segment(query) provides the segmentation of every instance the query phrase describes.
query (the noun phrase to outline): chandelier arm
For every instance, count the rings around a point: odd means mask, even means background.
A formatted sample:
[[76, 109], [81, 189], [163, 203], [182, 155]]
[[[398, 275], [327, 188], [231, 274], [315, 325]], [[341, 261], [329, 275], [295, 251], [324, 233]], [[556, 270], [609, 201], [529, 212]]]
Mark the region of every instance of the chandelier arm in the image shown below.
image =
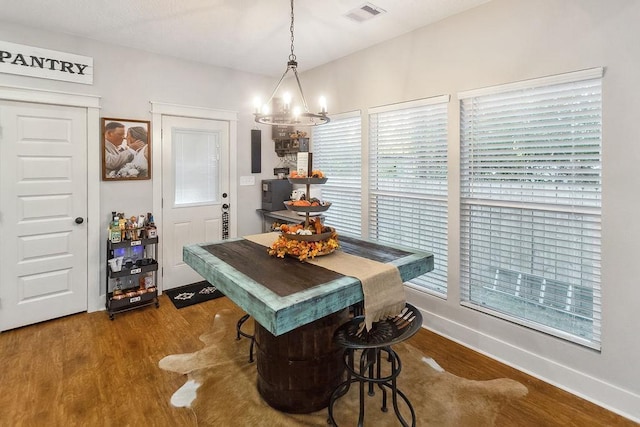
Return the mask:
[[287, 68], [283, 74], [275, 87], [271, 95], [266, 103], [268, 105], [270, 104], [281, 85], [285, 77], [289, 71], [290, 67], [287, 67]]
[[309, 112], [309, 110], [303, 91], [299, 77], [297, 72], [297, 68], [293, 68], [293, 70], [298, 87], [302, 100], [305, 112]]

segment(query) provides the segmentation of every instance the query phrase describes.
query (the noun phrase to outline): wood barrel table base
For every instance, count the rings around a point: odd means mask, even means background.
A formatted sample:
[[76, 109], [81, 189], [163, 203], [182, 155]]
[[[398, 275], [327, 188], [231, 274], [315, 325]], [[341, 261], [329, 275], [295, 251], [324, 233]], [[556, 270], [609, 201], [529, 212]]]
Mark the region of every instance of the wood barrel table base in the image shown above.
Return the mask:
[[336, 329], [349, 320], [349, 310], [345, 309], [276, 337], [259, 324], [255, 322], [255, 339], [258, 376], [257, 385], [259, 393], [266, 402], [275, 409], [289, 413], [309, 413], [318, 411], [327, 407], [332, 393], [336, 386], [343, 381], [344, 367], [342, 357], [343, 350], [334, 343], [333, 336]]

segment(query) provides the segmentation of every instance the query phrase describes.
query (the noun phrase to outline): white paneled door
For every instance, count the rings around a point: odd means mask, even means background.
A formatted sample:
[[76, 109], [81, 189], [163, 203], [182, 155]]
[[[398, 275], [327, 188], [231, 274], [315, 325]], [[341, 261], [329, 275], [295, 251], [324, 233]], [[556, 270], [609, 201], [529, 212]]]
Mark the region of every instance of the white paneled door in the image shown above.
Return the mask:
[[228, 211], [229, 197], [229, 122], [216, 120], [166, 116], [162, 116], [162, 216], [163, 234], [161, 239], [163, 256], [163, 289], [166, 290], [203, 280], [192, 268], [183, 261], [182, 250], [185, 245], [213, 241], [222, 239], [225, 226], [225, 211]]
[[0, 101], [0, 330], [10, 329], [87, 310], [87, 163], [87, 109], [80, 108], [5, 101]]

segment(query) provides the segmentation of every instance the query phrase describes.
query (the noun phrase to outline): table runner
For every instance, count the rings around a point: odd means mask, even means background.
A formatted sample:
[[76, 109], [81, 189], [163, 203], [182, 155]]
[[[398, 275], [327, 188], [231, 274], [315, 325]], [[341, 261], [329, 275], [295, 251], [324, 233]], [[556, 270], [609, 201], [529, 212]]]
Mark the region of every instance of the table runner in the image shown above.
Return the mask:
[[[401, 312], [405, 305], [406, 301], [404, 286], [398, 268], [392, 265], [345, 253], [338, 249], [332, 254], [304, 261], [347, 276], [355, 277], [361, 281], [364, 298], [364, 306], [365, 324], [367, 331], [371, 329], [372, 323], [396, 315]], [[243, 238], [269, 248], [281, 234], [277, 232], [244, 236]]]

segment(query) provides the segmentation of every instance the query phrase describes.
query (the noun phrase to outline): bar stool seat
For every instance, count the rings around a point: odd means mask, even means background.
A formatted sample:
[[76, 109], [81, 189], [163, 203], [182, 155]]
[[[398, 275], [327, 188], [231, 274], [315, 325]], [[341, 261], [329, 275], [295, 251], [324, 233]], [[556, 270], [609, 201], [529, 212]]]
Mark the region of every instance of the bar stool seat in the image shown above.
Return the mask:
[[[387, 413], [387, 390], [390, 391], [393, 408], [396, 416], [404, 427], [416, 426], [416, 417], [414, 409], [406, 395], [397, 386], [397, 379], [402, 369], [401, 360], [391, 346], [406, 340], [414, 335], [422, 327], [422, 316], [419, 310], [407, 303], [404, 310], [397, 316], [386, 320], [373, 323], [371, 330], [366, 331], [364, 327], [364, 316], [357, 316], [338, 328], [334, 334], [334, 342], [344, 349], [343, 357], [346, 369], [347, 376], [346, 380], [337, 386], [330, 399], [328, 409], [328, 424], [337, 426], [334, 416], [334, 406], [339, 399], [347, 393], [353, 383], [359, 383], [359, 413], [358, 426], [362, 427], [364, 422], [365, 408], [365, 399], [364, 390], [367, 385], [369, 396], [374, 396], [374, 386], [377, 385], [382, 392], [382, 403], [381, 410]], [[399, 397], [411, 412], [411, 424], [408, 423], [400, 412]], [[382, 364], [387, 364], [386, 368], [383, 375]], [[358, 356], [358, 364], [353, 363]]]
[[238, 321], [236, 326], [237, 336], [236, 340], [240, 340], [242, 336], [251, 340], [250, 344], [249, 355], [249, 363], [252, 363], [254, 360], [253, 356], [255, 340], [255, 335], [249, 334], [243, 331], [242, 328], [243, 324], [248, 320], [250, 316], [249, 314], [245, 314], [245, 315], [241, 317]]

